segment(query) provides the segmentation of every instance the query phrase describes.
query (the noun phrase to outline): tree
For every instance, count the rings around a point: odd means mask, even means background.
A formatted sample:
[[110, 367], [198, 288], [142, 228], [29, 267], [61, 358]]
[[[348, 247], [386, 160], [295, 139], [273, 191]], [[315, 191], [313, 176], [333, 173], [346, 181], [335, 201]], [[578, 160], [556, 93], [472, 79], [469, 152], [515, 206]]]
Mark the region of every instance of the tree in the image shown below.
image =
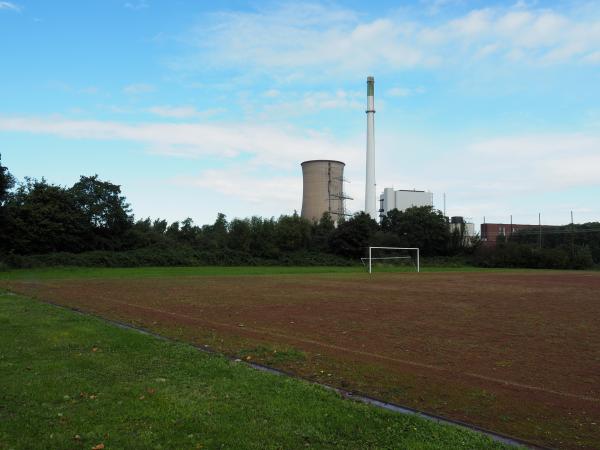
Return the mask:
[[8, 170], [8, 168], [2, 165], [1, 154], [0, 155], [0, 208], [4, 203], [8, 197], [10, 190], [14, 187], [15, 183], [14, 177], [12, 176]]
[[213, 225], [205, 225], [202, 227], [203, 243], [203, 248], [210, 250], [223, 249], [227, 247], [228, 229], [228, 223], [225, 214], [219, 212]]
[[337, 229], [332, 232], [329, 241], [329, 247], [333, 253], [348, 257], [359, 258], [366, 255], [366, 250], [371, 244], [372, 239], [379, 228], [377, 222], [364, 212], [356, 213], [350, 220], [340, 222]]
[[252, 241], [252, 232], [249, 220], [234, 219], [229, 223], [228, 232], [228, 242], [227, 246], [232, 249], [246, 252], [250, 252]]
[[279, 254], [279, 249], [276, 243], [276, 229], [277, 225], [274, 218], [265, 219], [255, 216], [250, 219], [249, 223], [251, 234], [251, 238], [250, 251], [252, 255], [257, 256], [271, 258], [276, 258]]
[[9, 245], [10, 237], [7, 233], [8, 219], [6, 208], [4, 206], [10, 195], [10, 191], [14, 186], [16, 182], [8, 170], [8, 168], [2, 165], [1, 154], [0, 155], [0, 250], [4, 249]]
[[181, 227], [179, 231], [178, 239], [182, 242], [192, 245], [195, 244], [201, 231], [198, 227], [194, 225], [194, 223], [192, 219], [188, 217], [181, 223]]
[[293, 215], [290, 216], [282, 215], [277, 222], [275, 230], [275, 237], [276, 243], [280, 250], [285, 251], [294, 251], [307, 249], [310, 241], [311, 229], [311, 223], [307, 220], [300, 217], [295, 210]]
[[408, 208], [404, 211], [393, 210], [388, 212], [383, 218], [381, 225], [382, 231], [394, 233], [400, 238], [401, 246], [406, 247], [419, 247], [423, 256], [429, 256], [444, 255], [448, 253], [450, 238], [450, 232], [447, 218], [438, 210], [434, 210], [432, 206], [425, 206], [421, 207], [414, 207]]
[[63, 187], [48, 184], [43, 178], [42, 181], [26, 179], [25, 183], [21, 184], [5, 205], [7, 216], [5, 232], [11, 239], [4, 240], [5, 250], [12, 251], [19, 254], [27, 254], [57, 252], [63, 251], [78, 252], [88, 249], [86, 218], [77, 205], [71, 192]]
[[152, 225], [152, 229], [155, 233], [160, 235], [164, 235], [167, 229], [168, 225], [168, 224], [167, 220], [161, 219], [155, 219]]
[[328, 243], [330, 236], [335, 229], [335, 224], [329, 212], [324, 212], [321, 218], [318, 222], [312, 224], [311, 248], [320, 251], [328, 251]]
[[130, 205], [126, 203], [125, 197], [121, 195], [120, 186], [99, 179], [97, 174], [91, 177], [81, 176], [78, 182], [74, 184], [70, 191], [74, 198], [77, 206], [86, 218], [95, 242], [92, 246], [96, 248], [119, 249], [122, 245], [120, 238], [133, 226], [133, 217], [131, 213]]

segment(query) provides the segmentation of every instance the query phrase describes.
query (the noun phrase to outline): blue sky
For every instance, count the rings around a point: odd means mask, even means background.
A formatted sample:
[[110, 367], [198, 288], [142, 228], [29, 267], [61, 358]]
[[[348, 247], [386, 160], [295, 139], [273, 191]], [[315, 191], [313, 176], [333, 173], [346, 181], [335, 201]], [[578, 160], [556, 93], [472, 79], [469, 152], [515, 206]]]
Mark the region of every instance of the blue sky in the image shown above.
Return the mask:
[[447, 213], [490, 221], [536, 222], [539, 211], [545, 223], [567, 223], [573, 209], [576, 222], [600, 220], [600, 3], [596, 1], [520, 1], [418, 0], [410, 2], [220, 2], [133, 0], [46, 1], [14, 0], [0, 2], [0, 150], [3, 162], [17, 178], [45, 176], [50, 182], [70, 185], [82, 174], [95, 174], [121, 185], [137, 217], [192, 218], [198, 223], [212, 222], [219, 211], [231, 217], [275, 216], [301, 209], [301, 161], [327, 158], [345, 160], [351, 211], [360, 211], [364, 203], [365, 99], [367, 74], [376, 77], [377, 186], [433, 190], [436, 206], [442, 209], [442, 194], [447, 193]]

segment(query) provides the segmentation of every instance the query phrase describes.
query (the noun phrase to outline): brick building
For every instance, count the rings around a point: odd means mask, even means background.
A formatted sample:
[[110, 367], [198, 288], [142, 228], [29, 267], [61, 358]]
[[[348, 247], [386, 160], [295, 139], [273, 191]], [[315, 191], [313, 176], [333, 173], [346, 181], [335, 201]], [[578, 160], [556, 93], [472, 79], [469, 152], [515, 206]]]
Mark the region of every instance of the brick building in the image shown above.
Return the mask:
[[481, 226], [481, 232], [480, 234], [483, 244], [487, 246], [495, 246], [499, 236], [503, 236], [505, 239], [509, 239], [512, 234], [522, 230], [528, 229], [539, 230], [539, 225], [521, 224], [488, 223], [483, 223]]

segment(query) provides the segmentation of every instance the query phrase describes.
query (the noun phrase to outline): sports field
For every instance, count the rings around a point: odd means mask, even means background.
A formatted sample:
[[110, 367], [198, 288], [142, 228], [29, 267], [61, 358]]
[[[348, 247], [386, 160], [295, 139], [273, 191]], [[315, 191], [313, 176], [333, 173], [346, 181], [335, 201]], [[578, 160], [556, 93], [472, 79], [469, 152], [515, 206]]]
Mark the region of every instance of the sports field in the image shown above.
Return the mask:
[[15, 292], [126, 322], [186, 341], [290, 371], [301, 376], [470, 423], [551, 447], [570, 448], [597, 448], [600, 441], [600, 272], [492, 271], [363, 274], [350, 269], [328, 274], [325, 270], [288, 269], [286, 273], [273, 273], [268, 269], [232, 270], [201, 269], [132, 269], [31, 272], [13, 272], [0, 276], [0, 286]]
[[439, 450], [450, 448], [500, 450], [509, 448], [480, 434], [453, 426], [442, 425], [413, 416], [401, 415], [343, 399], [334, 392], [298, 380], [257, 371], [219, 356], [203, 353], [188, 345], [163, 340], [80, 314], [23, 297], [0, 293], [0, 450], [52, 449], [56, 450], [175, 449], [356, 449], [401, 448]]

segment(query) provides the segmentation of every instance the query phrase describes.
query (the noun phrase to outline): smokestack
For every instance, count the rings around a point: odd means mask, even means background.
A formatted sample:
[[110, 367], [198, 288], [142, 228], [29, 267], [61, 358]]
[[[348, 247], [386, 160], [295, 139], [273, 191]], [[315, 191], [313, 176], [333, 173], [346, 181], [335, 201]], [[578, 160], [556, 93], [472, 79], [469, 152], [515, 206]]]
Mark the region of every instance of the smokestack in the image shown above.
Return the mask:
[[366, 162], [366, 177], [365, 200], [365, 213], [369, 214], [373, 219], [378, 220], [378, 216], [376, 208], [376, 192], [375, 169], [375, 151], [374, 128], [374, 116], [375, 112], [374, 105], [374, 77], [370, 76], [367, 79], [367, 139]]

